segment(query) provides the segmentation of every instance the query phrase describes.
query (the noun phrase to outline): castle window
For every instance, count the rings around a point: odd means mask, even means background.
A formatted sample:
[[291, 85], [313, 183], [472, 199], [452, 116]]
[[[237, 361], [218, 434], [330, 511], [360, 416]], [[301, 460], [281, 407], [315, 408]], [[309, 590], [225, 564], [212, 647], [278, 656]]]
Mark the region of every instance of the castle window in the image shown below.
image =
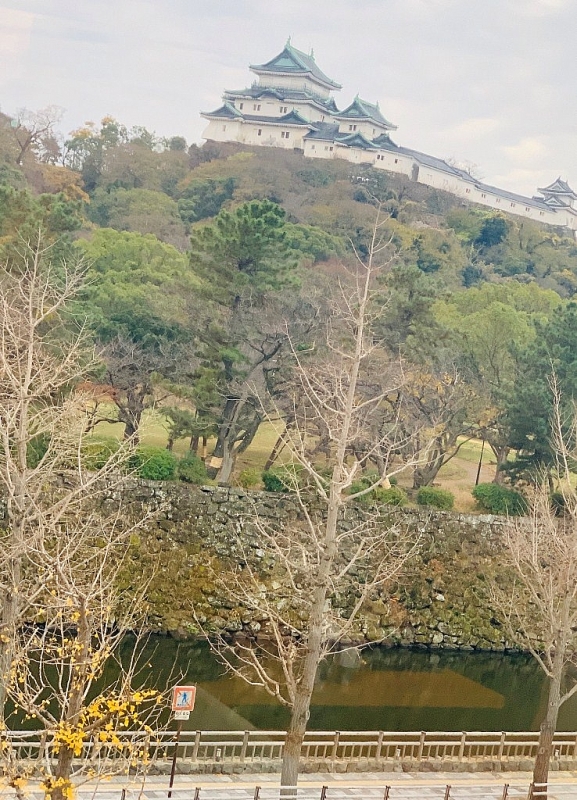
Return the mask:
[[540, 213], [540, 216], [544, 216], [544, 212], [542, 210]]
[[223, 124], [222, 129], [223, 132], [226, 131], [227, 127], [228, 126], [224, 125]]
[[500, 198], [496, 198], [495, 201], [495, 202], [499, 204], [501, 202]]
[[530, 210], [530, 207], [525, 207], [525, 211], [530, 212], [531, 208]]
[[511, 207], [515, 207], [516, 204], [513, 202], [511, 202]]
[[262, 129], [258, 129], [257, 131], [257, 135], [260, 136], [261, 136], [262, 132]]
[[349, 126], [349, 131], [355, 131], [357, 130], [357, 126], [356, 124], [352, 124], [350, 125]]
[[396, 165], [398, 163], [398, 159], [395, 159], [394, 162]]
[[484, 200], [486, 198], [486, 194], [484, 193], [482, 193], [481, 196]]
[[244, 106], [244, 103], [242, 102], [240, 103], [239, 104], [239, 109], [242, 110]]
[[333, 151], [333, 146], [331, 146], [329, 147], [329, 151], [333, 152], [331, 151]]
[[290, 136], [290, 132], [288, 131], [282, 131], [281, 134], [281, 138], [283, 138], [288, 139]]
[[325, 115], [322, 115], [321, 118], [321, 122], [324, 122], [325, 120]]
[[280, 109], [280, 113], [282, 114], [286, 114], [288, 111], [288, 107], [284, 106], [281, 106]]
[[261, 104], [254, 104], [253, 106], [253, 110], [258, 111], [262, 110], [261, 109]]
[[471, 192], [470, 188], [466, 188], [466, 193], [470, 194], [469, 193]]

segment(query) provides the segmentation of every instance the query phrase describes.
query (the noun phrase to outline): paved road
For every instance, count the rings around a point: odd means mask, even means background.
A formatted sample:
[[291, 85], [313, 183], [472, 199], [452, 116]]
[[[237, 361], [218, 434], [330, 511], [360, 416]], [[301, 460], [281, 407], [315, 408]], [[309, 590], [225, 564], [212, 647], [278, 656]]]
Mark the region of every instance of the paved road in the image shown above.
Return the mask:
[[[303, 775], [299, 783], [298, 800], [319, 800], [322, 786], [327, 786], [326, 800], [345, 800], [351, 798], [370, 800], [384, 800], [386, 786], [390, 786], [389, 800], [445, 800], [446, 785], [451, 785], [450, 800], [502, 800], [504, 784], [509, 784], [508, 800], [525, 800], [530, 780], [530, 773], [387, 773], [365, 774], [325, 774]], [[177, 775], [171, 800], [194, 800], [196, 787], [201, 788], [197, 800], [254, 800], [256, 785], [260, 786], [260, 800], [279, 800], [278, 774], [243, 775]], [[116, 778], [96, 785], [86, 784], [80, 787], [78, 793], [79, 800], [121, 800], [125, 789], [124, 800], [167, 800], [168, 776], [148, 776], [144, 786], [133, 779]], [[555, 772], [551, 776], [548, 800], [577, 800], [577, 772]], [[10, 797], [10, 789], [0, 792], [3, 797]]]

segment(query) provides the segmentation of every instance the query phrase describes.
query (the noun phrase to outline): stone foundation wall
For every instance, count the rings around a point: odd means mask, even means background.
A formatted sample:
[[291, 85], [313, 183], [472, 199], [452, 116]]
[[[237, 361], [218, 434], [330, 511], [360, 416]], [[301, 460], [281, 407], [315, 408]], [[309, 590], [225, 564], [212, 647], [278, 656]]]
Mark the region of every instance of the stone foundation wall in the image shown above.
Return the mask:
[[[136, 536], [126, 582], [132, 582], [135, 575], [152, 574], [148, 595], [149, 617], [153, 630], [183, 639], [199, 633], [193, 608], [204, 628], [235, 634], [245, 630], [255, 633], [266, 627], [266, 621], [222, 596], [215, 583], [213, 569], [227, 569], [247, 557], [262, 570], [265, 581], [269, 563], [254, 523], [255, 514], [273, 525], [298, 524], [299, 508], [291, 495], [254, 492], [218, 487], [193, 487], [177, 484], [132, 481], [120, 490], [112, 491], [107, 502], [114, 503], [122, 495], [136, 514], [144, 507], [159, 510], [144, 532]], [[456, 514], [429, 509], [398, 509], [383, 506], [379, 511], [382, 526], [399, 525], [420, 538], [420, 547], [407, 575], [385, 596], [369, 603], [357, 627], [356, 636], [364, 642], [384, 640], [389, 645], [503, 652], [514, 648], [507, 640], [487, 601], [485, 577], [498, 567], [501, 533], [506, 522], [504, 518]], [[354, 519], [368, 513], [367, 509], [356, 508], [347, 513]]]

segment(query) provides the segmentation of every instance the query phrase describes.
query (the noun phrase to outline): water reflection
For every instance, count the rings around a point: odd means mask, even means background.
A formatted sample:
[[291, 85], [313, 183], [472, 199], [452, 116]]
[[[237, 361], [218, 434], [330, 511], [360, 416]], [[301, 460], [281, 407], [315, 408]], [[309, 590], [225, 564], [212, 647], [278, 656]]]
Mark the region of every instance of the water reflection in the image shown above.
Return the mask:
[[[371, 730], [528, 730], [538, 728], [544, 709], [544, 680], [539, 668], [530, 657], [472, 653], [456, 653], [413, 651], [397, 649], [373, 648], [362, 651], [360, 658], [351, 652], [339, 654], [321, 666], [313, 700], [310, 729]], [[226, 675], [205, 644], [200, 642], [179, 644], [169, 639], [154, 639], [147, 645], [146, 658], [153, 678], [158, 684], [178, 678], [198, 685], [197, 706], [186, 726], [191, 729], [281, 729], [287, 725], [288, 712], [262, 690], [249, 686], [239, 679]], [[577, 730], [577, 698], [561, 714], [560, 729]]]

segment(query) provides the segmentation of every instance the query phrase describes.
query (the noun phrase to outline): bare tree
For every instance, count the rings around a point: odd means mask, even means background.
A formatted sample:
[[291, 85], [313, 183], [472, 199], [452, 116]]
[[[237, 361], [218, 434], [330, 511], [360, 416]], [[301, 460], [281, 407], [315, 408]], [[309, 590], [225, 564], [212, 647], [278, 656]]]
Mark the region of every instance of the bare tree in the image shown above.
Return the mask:
[[556, 478], [559, 489], [558, 502], [552, 503], [549, 476], [544, 476], [534, 487], [529, 516], [510, 523], [504, 530], [505, 571], [492, 586], [492, 595], [511, 640], [532, 654], [547, 677], [548, 685], [547, 710], [540, 731], [538, 751], [533, 774], [534, 784], [546, 784], [559, 710], [562, 705], [577, 692], [577, 679], [575, 669], [577, 665], [577, 495], [573, 482], [577, 453], [577, 414], [568, 428], [562, 414], [560, 393], [554, 377], [551, 382], [554, 398], [554, 409], [552, 421], [552, 438], [556, 460]]
[[46, 148], [52, 148], [54, 140], [54, 126], [58, 124], [62, 118], [64, 109], [54, 105], [50, 105], [37, 111], [32, 111], [28, 109], [21, 109], [13, 121], [12, 127], [18, 147], [18, 153], [16, 159], [16, 164], [21, 165], [27, 152], [34, 148], [43, 148], [46, 142]]
[[68, 309], [84, 278], [82, 264], [51, 263], [51, 248], [44, 245], [40, 234], [35, 242], [21, 243], [19, 257], [0, 275], [0, 491], [6, 510], [0, 529], [0, 707], [3, 742], [0, 751], [3, 773], [9, 776], [14, 789], [23, 797], [27, 769], [12, 746], [5, 711], [8, 696], [13, 702], [17, 721], [26, 713], [43, 726], [47, 735], [44, 788], [48, 796], [61, 800], [70, 795], [73, 758], [86, 755], [84, 741], [97, 732], [100, 743], [117, 745], [111, 738], [119, 725], [136, 720], [137, 698], [145, 701], [133, 692], [134, 664], [121, 671], [115, 686], [105, 685], [96, 706], [87, 696], [126, 629], [136, 626], [134, 607], [114, 589], [128, 551], [131, 531], [145, 523], [148, 514], [129, 515], [130, 523], [124, 522], [123, 508], [104, 512], [102, 503], [111, 481], [122, 481], [123, 448], [97, 472], [85, 468], [86, 397], [76, 388], [96, 363], [87, 332], [75, 323]]
[[[386, 359], [372, 340], [371, 323], [382, 310], [382, 296], [375, 297], [377, 275], [392, 259], [390, 238], [383, 238], [384, 220], [377, 216], [367, 262], [360, 259], [350, 274], [351, 285], [342, 286], [329, 322], [324, 351], [318, 356], [292, 348], [294, 367], [291, 393], [294, 423], [279, 430], [293, 456], [294, 480], [289, 477], [301, 515], [301, 524], [271, 528], [258, 516], [252, 521], [271, 567], [270, 584], [267, 588], [261, 572], [246, 557], [243, 571], [225, 578], [228, 591], [249, 608], [258, 610], [267, 624], [258, 640], [237, 640], [233, 645], [221, 640], [214, 645], [231, 670], [249, 682], [262, 686], [292, 711], [283, 754], [281, 782], [286, 798], [297, 782], [300, 752], [308, 721], [312, 694], [319, 663], [355, 631], [355, 621], [368, 599], [379, 597], [413, 552], [416, 544], [398, 526], [383, 521], [378, 512], [359, 517], [347, 511], [355, 500], [373, 490], [378, 483], [351, 492], [354, 482], [378, 451], [389, 475], [402, 468], [392, 466], [393, 457], [406, 443], [399, 440], [396, 413], [383, 425], [382, 410], [390, 393], [395, 394], [403, 378], [401, 366]], [[325, 464], [318, 464], [312, 457], [315, 449], [310, 432], [318, 430], [321, 422], [328, 439]]]
[[[139, 637], [127, 664], [117, 653], [126, 633], [138, 630], [143, 620], [142, 606], [143, 592], [118, 591], [125, 569], [131, 531], [141, 528], [144, 518], [139, 517], [134, 525], [127, 525], [125, 518], [126, 509], [120, 504], [113, 513], [104, 514], [87, 502], [81, 517], [76, 514], [45, 533], [28, 552], [28, 560], [41, 588], [27, 610], [28, 623], [14, 630], [11, 666], [5, 687], [15, 709], [12, 714], [18, 724], [24, 716], [33, 719], [44, 733], [45, 755], [38, 763], [23, 762], [8, 734], [4, 739], [0, 759], [4, 774], [22, 799], [26, 796], [27, 780], [33, 777], [51, 800], [69, 800], [73, 783], [126, 772], [131, 768], [145, 774], [149, 756], [149, 742], [155, 734], [163, 695], [157, 688], [148, 686], [139, 674]], [[129, 738], [118, 734], [129, 727], [137, 731]]]

